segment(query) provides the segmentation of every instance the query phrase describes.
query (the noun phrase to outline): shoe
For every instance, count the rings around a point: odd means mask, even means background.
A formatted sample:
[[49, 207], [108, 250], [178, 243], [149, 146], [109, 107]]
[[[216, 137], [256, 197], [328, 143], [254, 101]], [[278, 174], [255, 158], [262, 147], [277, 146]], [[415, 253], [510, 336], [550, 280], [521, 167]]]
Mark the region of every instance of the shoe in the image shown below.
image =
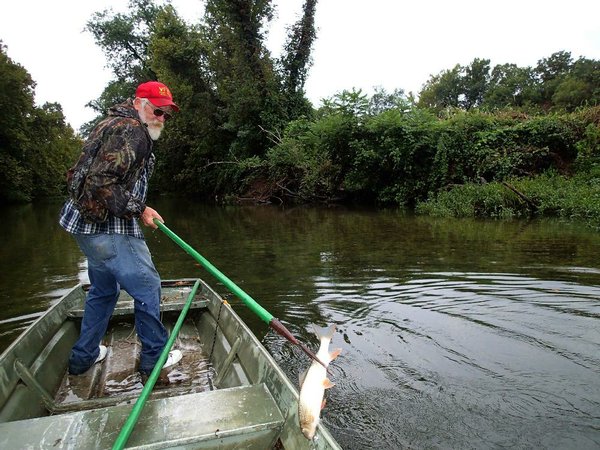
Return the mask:
[[95, 360], [94, 364], [98, 363], [105, 359], [105, 358], [107, 354], [107, 347], [103, 345], [100, 345], [99, 348], [99, 354], [96, 360]]
[[172, 366], [179, 362], [182, 358], [182, 352], [179, 350], [172, 350], [169, 354], [167, 361], [165, 363], [162, 368], [164, 369]]

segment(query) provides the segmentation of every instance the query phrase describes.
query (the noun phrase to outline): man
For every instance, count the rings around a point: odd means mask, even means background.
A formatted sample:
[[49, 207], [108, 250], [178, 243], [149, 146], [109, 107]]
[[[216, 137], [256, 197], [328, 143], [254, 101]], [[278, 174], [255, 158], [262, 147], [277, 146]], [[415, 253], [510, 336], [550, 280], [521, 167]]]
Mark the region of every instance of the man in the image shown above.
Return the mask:
[[[69, 374], [80, 375], [106, 356], [107, 348], [100, 344], [122, 288], [134, 298], [136, 332], [142, 344], [139, 369], [143, 377], [150, 374], [168, 339], [168, 334], [160, 320], [160, 278], [154, 266], [138, 221], [152, 228], [157, 228], [153, 220], [163, 221], [158, 212], [145, 204], [149, 178], [152, 173], [155, 159], [152, 150], [153, 141], [158, 139], [166, 121], [173, 112], [180, 111], [166, 85], [156, 81], [149, 81], [138, 86], [134, 99], [112, 107], [107, 117], [96, 126], [85, 143], [80, 159], [67, 175], [70, 198], [63, 207], [60, 216], [60, 225], [73, 235], [88, 261], [88, 273], [91, 285], [86, 300], [80, 335], [72, 349], [69, 361]], [[170, 366], [182, 359], [180, 350], [173, 350], [163, 368]]]

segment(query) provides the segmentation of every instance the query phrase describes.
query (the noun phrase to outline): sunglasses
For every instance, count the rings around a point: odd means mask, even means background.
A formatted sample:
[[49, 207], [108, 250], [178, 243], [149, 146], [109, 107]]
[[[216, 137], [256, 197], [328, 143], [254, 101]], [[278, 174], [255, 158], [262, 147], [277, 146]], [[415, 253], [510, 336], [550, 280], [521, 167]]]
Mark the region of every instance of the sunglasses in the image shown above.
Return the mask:
[[165, 121], [171, 119], [172, 117], [172, 115], [168, 113], [163, 110], [159, 109], [155, 109], [154, 108], [153, 113], [156, 117], [159, 117], [164, 116], [165, 120]]
[[[172, 115], [163, 110], [158, 108], [154, 108], [153, 110], [153, 114], [157, 117], [165, 116], [164, 117], [165, 121], [166, 121], [172, 118]], [[144, 100], [144, 104], [153, 107], [152, 103], [145, 99]]]

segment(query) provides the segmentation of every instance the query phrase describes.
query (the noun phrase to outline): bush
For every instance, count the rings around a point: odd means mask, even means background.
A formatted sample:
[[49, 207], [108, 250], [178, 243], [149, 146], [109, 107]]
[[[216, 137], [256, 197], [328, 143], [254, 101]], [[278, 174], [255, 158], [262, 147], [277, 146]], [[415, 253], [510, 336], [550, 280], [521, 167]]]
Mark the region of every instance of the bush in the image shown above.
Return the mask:
[[[531, 178], [512, 179], [505, 184], [496, 182], [479, 185], [473, 183], [457, 186], [446, 192], [442, 192], [417, 205], [416, 213], [441, 217], [478, 217], [501, 218], [545, 216], [581, 220], [595, 227], [600, 227], [600, 168], [592, 171], [579, 174], [572, 178], [568, 178], [555, 172], [550, 172]], [[506, 186], [511, 186], [529, 200], [527, 202]]]
[[418, 203], [415, 210], [419, 214], [441, 217], [455, 217], [459, 218], [470, 217], [483, 217], [504, 219], [525, 216], [527, 210], [509, 190], [500, 183], [495, 182], [482, 185], [469, 183], [455, 187], [451, 190], [440, 193], [432, 199], [427, 201]]
[[[385, 205], [419, 206], [421, 212], [430, 207], [420, 205], [428, 199], [437, 204], [434, 210], [458, 216], [482, 215], [486, 217], [505, 217], [529, 215], [535, 210], [551, 214], [560, 209], [550, 191], [540, 199], [537, 209], [502, 185], [502, 181], [532, 179], [549, 172], [549, 178], [540, 178], [541, 190], [558, 181], [549, 182], [550, 178], [584, 172], [600, 164], [600, 110], [596, 108], [583, 109], [574, 113], [529, 116], [523, 113], [487, 113], [475, 110], [469, 111], [451, 110], [442, 120], [427, 110], [404, 104], [373, 112], [363, 107], [364, 98], [350, 95], [321, 109], [314, 120], [301, 119], [290, 123], [279, 143], [266, 154], [265, 165], [270, 183], [280, 185], [281, 193], [305, 201], [343, 199]], [[456, 195], [466, 202], [465, 206], [459, 207]], [[475, 186], [456, 190], [456, 186], [466, 184]]]

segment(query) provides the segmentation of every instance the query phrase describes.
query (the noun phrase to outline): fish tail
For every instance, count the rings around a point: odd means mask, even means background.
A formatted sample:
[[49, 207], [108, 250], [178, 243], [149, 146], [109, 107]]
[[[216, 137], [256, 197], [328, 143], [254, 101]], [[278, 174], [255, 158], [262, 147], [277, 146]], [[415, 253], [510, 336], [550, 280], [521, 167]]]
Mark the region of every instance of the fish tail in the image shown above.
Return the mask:
[[336, 326], [337, 325], [333, 324], [332, 325], [328, 327], [325, 331], [313, 325], [313, 327], [315, 334], [320, 341], [323, 338], [330, 340], [332, 339], [336, 330]]

